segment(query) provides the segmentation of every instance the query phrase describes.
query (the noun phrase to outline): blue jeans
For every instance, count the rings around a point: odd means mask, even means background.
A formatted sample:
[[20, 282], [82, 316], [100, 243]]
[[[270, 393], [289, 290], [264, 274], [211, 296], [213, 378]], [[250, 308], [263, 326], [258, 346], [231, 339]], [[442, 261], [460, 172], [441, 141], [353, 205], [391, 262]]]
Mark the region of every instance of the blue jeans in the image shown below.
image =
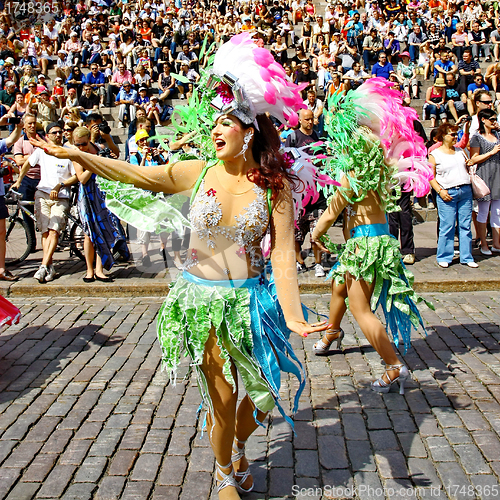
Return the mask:
[[453, 199], [448, 202], [443, 201], [439, 194], [437, 197], [437, 205], [440, 222], [437, 252], [437, 261], [451, 263], [454, 255], [454, 246], [455, 226], [458, 221], [459, 239], [460, 263], [466, 263], [473, 262], [472, 249], [472, 235], [471, 228], [472, 206], [472, 190], [471, 185], [463, 185], [458, 187], [447, 189], [448, 193]]
[[412, 62], [416, 62], [418, 60], [419, 56], [419, 46], [409, 45], [409, 50], [410, 58]]

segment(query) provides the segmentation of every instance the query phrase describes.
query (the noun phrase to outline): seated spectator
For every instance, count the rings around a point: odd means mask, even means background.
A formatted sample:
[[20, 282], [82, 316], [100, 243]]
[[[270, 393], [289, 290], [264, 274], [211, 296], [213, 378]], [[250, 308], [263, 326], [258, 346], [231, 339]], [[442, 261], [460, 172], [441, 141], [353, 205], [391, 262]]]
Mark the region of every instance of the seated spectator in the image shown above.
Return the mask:
[[136, 88], [145, 87], [147, 91], [147, 89], [151, 88], [152, 79], [150, 75], [146, 71], [145, 66], [141, 63], [139, 63], [136, 68], [136, 72], [134, 77]]
[[310, 51], [312, 44], [312, 34], [311, 19], [310, 17], [306, 17], [303, 25], [301, 29], [300, 37], [298, 42], [302, 47], [305, 54]]
[[81, 96], [83, 89], [84, 81], [84, 77], [79, 66], [74, 66], [70, 74], [65, 82], [68, 91], [74, 88], [76, 91], [78, 96]]
[[472, 22], [472, 29], [468, 35], [469, 44], [472, 50], [472, 54], [473, 58], [479, 62], [480, 60], [481, 51], [483, 51], [487, 61], [490, 59], [490, 46], [486, 39], [483, 31], [480, 31], [480, 25], [478, 21]]
[[71, 73], [72, 69], [72, 65], [70, 59], [65, 51], [61, 49], [58, 51], [57, 58], [55, 62], [55, 67], [56, 75], [64, 81], [68, 78]]
[[447, 109], [451, 114], [456, 123], [459, 119], [459, 116], [467, 112], [467, 98], [465, 94], [460, 94], [459, 92], [455, 74], [446, 74], [446, 101]]
[[394, 63], [398, 63], [400, 55], [401, 47], [400, 43], [395, 37], [394, 31], [389, 31], [388, 36], [384, 41], [384, 50], [388, 56], [389, 62]]
[[480, 74], [476, 74], [474, 78], [474, 82], [470, 84], [469, 85], [467, 89], [467, 95], [469, 99], [472, 99], [474, 93], [478, 91], [479, 90], [484, 90], [489, 92], [489, 86], [484, 83], [483, 76]]
[[177, 71], [180, 71], [181, 67], [183, 63], [187, 64], [189, 69], [194, 68], [198, 60], [198, 59], [195, 53], [189, 51], [189, 43], [186, 39], [182, 46], [182, 50], [177, 56], [175, 60], [177, 67]]
[[156, 122], [156, 125], [161, 125], [162, 119], [163, 109], [161, 105], [159, 104], [159, 100], [157, 95], [153, 95], [150, 100], [145, 107], [148, 119], [152, 122]]
[[126, 65], [123, 62], [118, 65], [118, 70], [112, 76], [107, 88], [107, 101], [106, 103], [107, 107], [111, 107], [114, 96], [118, 93], [124, 82], [134, 82], [132, 73], [126, 69]]
[[335, 63], [335, 56], [330, 53], [329, 48], [326, 44], [322, 49], [322, 53], [318, 57], [318, 69], [317, 73], [318, 79], [318, 88], [322, 90], [325, 86], [325, 76], [328, 71], [328, 67], [330, 63]]
[[387, 56], [384, 52], [380, 52], [379, 56], [378, 61], [373, 67], [371, 72], [373, 77], [381, 77], [387, 79], [389, 78], [390, 73], [394, 72], [394, 69], [391, 63], [387, 61]]
[[466, 47], [469, 47], [469, 41], [468, 34], [464, 32], [464, 23], [460, 22], [456, 24], [456, 32], [452, 34], [451, 39], [453, 47], [452, 51], [455, 55], [457, 60], [458, 61], [462, 60], [463, 52]]
[[490, 65], [489, 65], [486, 71], [484, 78], [485, 82], [495, 93], [496, 99], [500, 99], [500, 63], [496, 62]]
[[160, 102], [170, 98], [171, 99], [177, 90], [175, 85], [176, 83], [174, 78], [170, 74], [170, 67], [167, 63], [163, 67], [163, 72], [159, 75], [158, 80], [158, 86], [160, 93], [159, 98]]
[[311, 71], [309, 63], [305, 62], [301, 64], [300, 71], [298, 71], [295, 81], [296, 84], [307, 83], [308, 85], [302, 91], [302, 97], [305, 98], [307, 97], [307, 89], [314, 89], [316, 84], [317, 77], [316, 73]]
[[45, 90], [48, 91], [49, 91], [49, 87], [46, 81], [46, 77], [44, 74], [40, 74], [38, 77], [37, 88], [38, 93], [39, 93]]
[[50, 101], [50, 96], [48, 90], [42, 90], [37, 96], [37, 102], [33, 105], [28, 104], [31, 108], [36, 110], [37, 124], [41, 126], [44, 131], [48, 125], [53, 122], [57, 121], [56, 105]]
[[46, 24], [44, 28], [44, 33], [43, 31], [44, 36], [48, 37], [56, 53], [59, 47], [59, 34], [58, 30], [55, 25], [55, 21], [54, 19], [50, 19]]
[[[14, 104], [10, 108], [7, 114], [10, 116], [15, 117], [22, 118], [28, 110], [28, 106], [24, 99], [24, 95], [20, 92], [16, 92]], [[8, 129], [10, 130], [11, 125]], [[1, 95], [2, 90], [0, 94]]]
[[11, 107], [14, 105], [16, 98], [16, 87], [14, 82], [7, 82], [4, 90], [0, 90], [0, 117], [10, 112]]
[[36, 57], [34, 56], [29, 56], [27, 47], [22, 49], [21, 57], [19, 61], [18, 65], [21, 71], [23, 70], [24, 66], [29, 66], [35, 71], [39, 71], [42, 69], [41, 68]]
[[426, 97], [423, 110], [424, 118], [428, 114], [431, 121], [431, 128], [436, 127], [436, 121], [438, 114], [443, 124], [447, 121], [445, 105], [446, 99], [446, 84], [443, 78], [438, 77], [433, 86], [429, 87], [426, 92]]
[[361, 58], [359, 54], [357, 44], [351, 47], [344, 42], [339, 50], [338, 55], [341, 61], [341, 69], [344, 74], [352, 68], [354, 63], [358, 61], [360, 62]]
[[313, 129], [320, 138], [322, 136], [324, 124], [323, 107], [323, 102], [317, 98], [317, 94], [313, 89], [309, 89], [307, 93], [307, 98], [304, 102], [308, 109], [313, 112]]
[[136, 112], [135, 104], [137, 97], [137, 92], [131, 88], [131, 82], [125, 81], [122, 88], [121, 88], [116, 97], [115, 104], [119, 106], [118, 121], [118, 128], [123, 128], [125, 127], [124, 123], [127, 118], [130, 123], [135, 117], [135, 110]]
[[347, 72], [343, 75], [345, 90], [354, 90], [360, 86], [365, 80], [370, 78], [370, 75], [361, 69], [361, 65], [359, 62], [355, 62], [352, 69]]
[[363, 43], [363, 59], [365, 71], [370, 69], [370, 61], [377, 61], [379, 53], [383, 50], [383, 43], [380, 37], [379, 37], [376, 29], [372, 28], [369, 35], [364, 38]]
[[398, 63], [397, 70], [397, 74], [400, 79], [403, 86], [404, 91], [410, 96], [410, 87], [412, 91], [412, 96], [414, 99], [418, 98], [418, 83], [416, 69], [416, 65], [410, 61], [410, 57], [408, 52], [402, 52], [401, 57], [402, 61]]
[[[31, 166], [40, 165], [40, 180], [36, 189], [35, 200], [35, 208], [37, 215], [37, 228], [42, 234], [43, 257], [41, 265], [33, 277], [41, 283], [53, 280], [56, 274], [53, 263], [53, 256], [56, 249], [60, 234], [66, 225], [69, 208], [70, 186], [77, 182], [74, 168], [71, 161], [59, 159], [48, 155], [40, 148], [36, 148], [24, 164], [15, 185], [19, 186]], [[54, 145], [62, 146], [63, 131], [59, 123], [49, 123], [46, 129], [48, 141]]]
[[20, 77], [14, 69], [14, 60], [11, 56], [4, 61], [4, 68], [0, 75], [3, 86], [5, 88], [7, 82], [10, 81], [14, 82], [19, 89]]
[[63, 109], [65, 105], [65, 91], [62, 85], [63, 82], [61, 77], [56, 77], [54, 81], [54, 86], [52, 90], [52, 94], [51, 99], [56, 105], [57, 109]]
[[476, 74], [481, 74], [481, 70], [478, 62], [472, 58], [472, 50], [468, 48], [463, 51], [463, 58], [458, 65], [459, 81], [460, 93], [467, 93], [468, 84], [473, 83]]
[[89, 86], [95, 94], [99, 95], [99, 100], [101, 107], [104, 107], [104, 102], [106, 91], [105, 92], [106, 79], [103, 73], [100, 72], [98, 64], [95, 62], [90, 63], [90, 72], [85, 75], [84, 79], [84, 83]]
[[454, 64], [450, 59], [450, 52], [447, 48], [445, 49], [441, 49], [439, 53], [439, 59], [436, 60], [434, 64], [434, 78], [440, 77], [445, 78], [448, 73], [456, 74], [458, 68]]
[[282, 65], [286, 64], [288, 60], [287, 47], [286, 43], [281, 35], [277, 33], [275, 42], [271, 46], [270, 50], [276, 61]]
[[142, 108], [146, 109], [148, 104], [150, 103], [150, 99], [147, 94], [147, 88], [143, 87], [139, 87], [138, 93], [135, 104], [136, 108], [142, 107]]
[[83, 50], [82, 43], [78, 39], [78, 35], [74, 30], [70, 34], [70, 39], [64, 43], [64, 50], [68, 57], [68, 61], [69, 65], [78, 65], [82, 58], [82, 48]]
[[356, 12], [353, 16], [351, 20], [345, 25], [344, 29], [347, 33], [347, 42], [350, 47], [357, 46], [359, 50], [362, 46], [363, 28], [364, 28], [360, 20], [360, 14]]
[[[188, 79], [191, 83], [195, 83], [200, 79], [200, 75], [193, 69], [189, 68], [187, 63], [185, 61], [181, 66], [181, 71], [178, 73], [182, 76]], [[176, 82], [180, 100], [181, 99], [185, 99], [185, 95], [188, 90], [188, 84], [180, 81]]]
[[99, 111], [99, 96], [92, 91], [92, 87], [88, 84], [84, 84], [83, 91], [78, 103], [79, 105], [81, 118], [86, 122], [87, 115], [94, 112], [94, 113]]
[[423, 43], [427, 40], [427, 36], [422, 32], [420, 27], [417, 23], [417, 25], [413, 26], [413, 30], [410, 34], [408, 38], [408, 42], [409, 48], [410, 58], [412, 62], [416, 62], [418, 59], [420, 49]]

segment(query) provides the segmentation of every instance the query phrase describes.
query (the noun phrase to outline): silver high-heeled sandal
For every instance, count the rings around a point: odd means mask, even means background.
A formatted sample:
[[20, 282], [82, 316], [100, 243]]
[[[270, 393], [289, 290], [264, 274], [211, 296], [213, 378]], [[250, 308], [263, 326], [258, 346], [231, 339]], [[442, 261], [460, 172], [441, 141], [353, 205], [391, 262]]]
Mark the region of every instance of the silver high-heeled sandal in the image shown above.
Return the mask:
[[[216, 473], [217, 489], [217, 494], [223, 489], [229, 486], [233, 487], [238, 488], [237, 482], [234, 476], [234, 470], [232, 467], [232, 462], [225, 466], [221, 466], [216, 459]], [[228, 474], [224, 473], [221, 469], [229, 468], [230, 466], [232, 471]], [[218, 473], [219, 477], [217, 477]]]
[[[382, 377], [372, 383], [371, 387], [373, 391], [383, 393], [388, 393], [393, 383], [397, 381], [399, 382], [400, 391], [399, 391], [401, 395], [404, 395], [404, 387], [406, 381], [410, 375], [408, 368], [403, 364], [397, 364], [395, 365], [386, 365], [385, 372], [386, 372], [389, 383], [385, 382], [385, 381]], [[391, 371], [393, 370], [399, 370], [399, 376], [391, 380], [387, 372]]]
[[[252, 491], [254, 486], [253, 482], [250, 487], [246, 489], [242, 486], [251, 474], [249, 466], [245, 471], [236, 473], [235, 471], [234, 476], [237, 483], [237, 488], [240, 493], [248, 493]], [[245, 445], [246, 441], [240, 441], [235, 438], [233, 444], [233, 453], [231, 459], [233, 464], [234, 463], [241, 460], [245, 455]], [[243, 447], [239, 447], [238, 444], [243, 444]]]
[[341, 350], [341, 344], [343, 340], [344, 336], [344, 331], [341, 329], [333, 329], [331, 330], [326, 330], [324, 336], [329, 336], [327, 335], [339, 333], [338, 337], [337, 337], [326, 343], [323, 341], [323, 337], [317, 342], [313, 346], [313, 351], [316, 355], [328, 353], [333, 342], [337, 342], [337, 350]]

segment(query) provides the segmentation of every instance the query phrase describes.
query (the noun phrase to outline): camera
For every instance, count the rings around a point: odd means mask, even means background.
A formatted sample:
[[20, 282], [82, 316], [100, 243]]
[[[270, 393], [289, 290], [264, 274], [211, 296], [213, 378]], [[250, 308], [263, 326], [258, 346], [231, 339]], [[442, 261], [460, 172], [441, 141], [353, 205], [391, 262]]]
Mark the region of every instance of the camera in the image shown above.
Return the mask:
[[21, 118], [19, 117], [10, 117], [8, 118], [7, 119], [7, 124], [12, 125], [12, 124], [16, 124], [16, 125], [20, 123], [21, 122]]
[[10, 171], [8, 167], [0, 167], [0, 177], [3, 177], [10, 174]]
[[105, 134], [110, 134], [111, 130], [111, 129], [107, 122], [103, 122], [98, 125], [99, 130]]
[[472, 117], [468, 115], [464, 117], [463, 116], [462, 120], [464, 123], [472, 121]]
[[110, 158], [113, 158], [113, 154], [110, 148], [104, 148], [98, 152], [98, 156]]
[[98, 156], [110, 158], [113, 158], [112, 153], [112, 151], [108, 148], [104, 148], [98, 152]]

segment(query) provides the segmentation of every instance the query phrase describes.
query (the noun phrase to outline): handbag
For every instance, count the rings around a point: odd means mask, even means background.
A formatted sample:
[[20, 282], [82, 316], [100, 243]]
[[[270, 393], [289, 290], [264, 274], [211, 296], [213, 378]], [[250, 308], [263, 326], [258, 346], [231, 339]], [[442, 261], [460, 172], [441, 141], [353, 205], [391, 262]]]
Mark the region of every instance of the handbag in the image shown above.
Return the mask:
[[466, 168], [470, 177], [473, 194], [473, 199], [481, 199], [490, 194], [490, 189], [482, 178], [476, 173], [477, 165], [467, 166], [468, 159], [462, 150], [465, 161]]
[[479, 199], [483, 198], [489, 194], [490, 194], [490, 189], [482, 178], [477, 175], [476, 171], [477, 169], [477, 165], [472, 165], [468, 170], [471, 182], [473, 194], [474, 199]]

